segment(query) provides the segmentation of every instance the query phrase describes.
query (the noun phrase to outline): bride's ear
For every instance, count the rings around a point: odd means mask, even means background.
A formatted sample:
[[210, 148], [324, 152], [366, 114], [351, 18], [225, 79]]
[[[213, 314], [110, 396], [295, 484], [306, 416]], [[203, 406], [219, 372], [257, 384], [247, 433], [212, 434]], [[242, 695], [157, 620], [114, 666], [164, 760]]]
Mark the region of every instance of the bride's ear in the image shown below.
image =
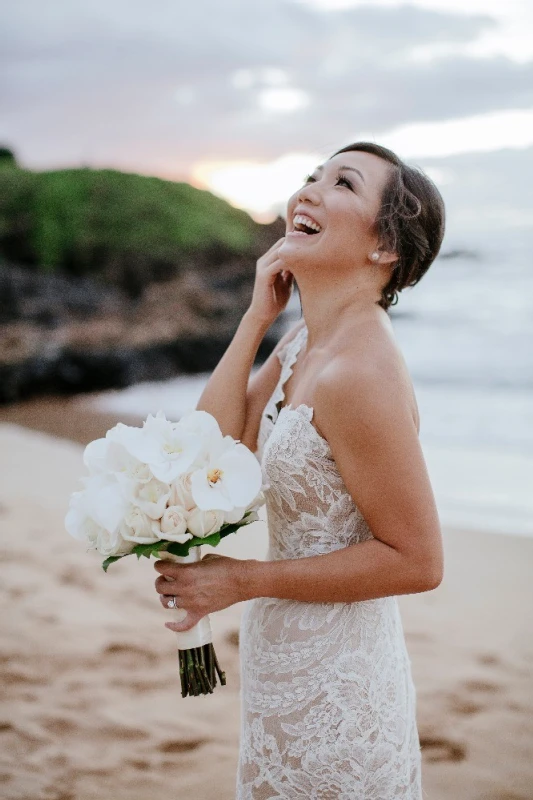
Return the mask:
[[399, 260], [399, 255], [395, 252], [384, 249], [378, 247], [370, 253], [368, 257], [370, 262], [375, 265], [392, 265]]

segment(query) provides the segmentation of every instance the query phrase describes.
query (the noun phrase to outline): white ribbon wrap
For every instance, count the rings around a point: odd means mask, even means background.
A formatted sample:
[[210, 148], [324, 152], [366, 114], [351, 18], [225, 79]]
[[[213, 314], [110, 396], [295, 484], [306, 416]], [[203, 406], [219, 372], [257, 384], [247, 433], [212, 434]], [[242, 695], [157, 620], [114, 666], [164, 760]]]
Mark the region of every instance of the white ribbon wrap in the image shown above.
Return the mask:
[[[179, 650], [186, 650], [202, 646], [213, 641], [209, 615], [202, 618], [189, 630], [176, 632]], [[188, 556], [183, 557], [161, 550], [159, 554], [160, 558], [184, 564], [189, 563], [195, 563], [201, 561], [201, 546], [195, 546], [190, 548]], [[179, 607], [175, 609], [171, 609], [177, 622], [182, 622], [187, 615], [187, 610]]]

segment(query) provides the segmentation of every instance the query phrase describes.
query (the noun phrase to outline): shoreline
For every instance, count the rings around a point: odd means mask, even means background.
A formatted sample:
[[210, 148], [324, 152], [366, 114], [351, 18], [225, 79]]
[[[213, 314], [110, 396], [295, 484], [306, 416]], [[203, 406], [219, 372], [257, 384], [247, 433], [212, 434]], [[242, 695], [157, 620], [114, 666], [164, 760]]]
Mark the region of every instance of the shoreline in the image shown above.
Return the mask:
[[[421, 439], [427, 465], [439, 508], [442, 528], [529, 538], [533, 538], [533, 501], [527, 498], [527, 471], [533, 468], [532, 459], [513, 452], [506, 453], [488, 448], [473, 449], [469, 448], [458, 449], [456, 445], [444, 446], [437, 443], [428, 443]], [[95, 392], [66, 397], [50, 395], [0, 407], [0, 423], [13, 424], [85, 445], [93, 440], [104, 436], [108, 429], [120, 422], [139, 427], [146, 417], [146, 409], [141, 413], [124, 410], [120, 390], [109, 393]], [[185, 402], [176, 402], [176, 419], [189, 406], [194, 407], [202, 380], [190, 389]], [[462, 486], [468, 486], [469, 495], [464, 495]], [[502, 492], [507, 494], [506, 500], [502, 502]], [[167, 409], [167, 416], [172, 419], [172, 413]]]

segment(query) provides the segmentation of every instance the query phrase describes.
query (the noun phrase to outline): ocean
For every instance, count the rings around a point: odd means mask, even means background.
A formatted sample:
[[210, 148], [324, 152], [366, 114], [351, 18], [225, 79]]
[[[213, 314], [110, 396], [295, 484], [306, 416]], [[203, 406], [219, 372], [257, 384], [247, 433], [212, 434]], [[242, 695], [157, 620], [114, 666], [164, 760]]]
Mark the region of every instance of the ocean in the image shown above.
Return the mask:
[[[512, 239], [452, 258], [439, 258], [417, 286], [403, 291], [390, 316], [413, 380], [421, 417], [421, 441], [442, 524], [461, 528], [533, 536], [533, 272], [529, 247]], [[206, 373], [159, 383], [140, 384], [121, 391], [101, 393], [89, 401], [100, 410], [144, 415], [162, 408], [170, 418], [178, 419], [187, 409], [194, 408], [210, 374]], [[296, 290], [279, 324], [282, 332], [301, 316], [299, 300]]]

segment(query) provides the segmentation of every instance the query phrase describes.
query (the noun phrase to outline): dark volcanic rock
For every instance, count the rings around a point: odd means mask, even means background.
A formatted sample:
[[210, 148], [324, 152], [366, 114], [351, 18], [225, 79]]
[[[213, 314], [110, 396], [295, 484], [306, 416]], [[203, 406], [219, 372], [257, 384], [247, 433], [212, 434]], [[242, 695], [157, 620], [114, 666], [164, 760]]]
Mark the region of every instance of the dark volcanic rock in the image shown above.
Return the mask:
[[[169, 379], [177, 374], [213, 371], [229, 345], [251, 297], [255, 269], [243, 275], [243, 265], [236, 263], [206, 278], [190, 270], [172, 281], [150, 284], [137, 302], [115, 288], [90, 280], [45, 275], [5, 265], [0, 268], [0, 403], [10, 403], [37, 394], [81, 392], [124, 387], [140, 381]], [[258, 361], [265, 360], [278, 338], [271, 329], [264, 339], [258, 353]]]

